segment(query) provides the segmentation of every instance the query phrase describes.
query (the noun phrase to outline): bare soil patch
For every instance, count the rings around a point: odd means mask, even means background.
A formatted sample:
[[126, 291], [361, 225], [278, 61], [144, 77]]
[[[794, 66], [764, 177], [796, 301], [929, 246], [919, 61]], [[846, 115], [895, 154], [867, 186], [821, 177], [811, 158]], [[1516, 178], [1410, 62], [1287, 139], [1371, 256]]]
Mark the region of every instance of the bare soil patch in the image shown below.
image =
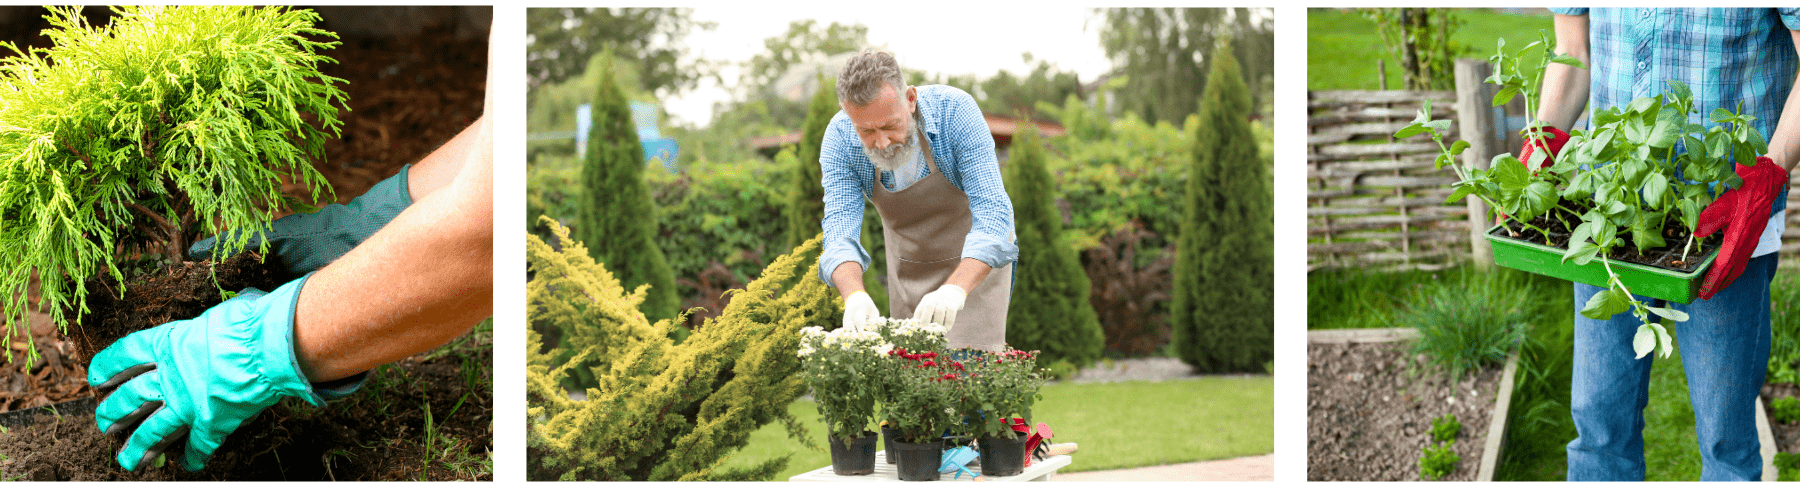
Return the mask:
[[1407, 352], [1408, 342], [1334, 344], [1314, 343], [1308, 344], [1308, 481], [1420, 481], [1418, 462], [1423, 448], [1431, 443], [1431, 420], [1450, 413], [1463, 425], [1452, 450], [1462, 458], [1459, 464], [1444, 480], [1473, 481], [1476, 477], [1501, 374], [1501, 367], [1486, 368], [1455, 379], [1426, 365], [1422, 359]]

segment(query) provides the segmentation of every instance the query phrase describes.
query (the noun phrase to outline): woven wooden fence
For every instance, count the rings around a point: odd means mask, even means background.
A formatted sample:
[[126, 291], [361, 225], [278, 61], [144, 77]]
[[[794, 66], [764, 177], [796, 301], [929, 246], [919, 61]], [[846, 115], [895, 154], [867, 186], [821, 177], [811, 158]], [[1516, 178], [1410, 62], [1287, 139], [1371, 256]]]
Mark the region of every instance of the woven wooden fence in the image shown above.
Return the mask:
[[[1431, 100], [1433, 118], [1456, 120], [1456, 93], [1449, 91], [1309, 91], [1308, 180], [1308, 269], [1326, 266], [1352, 266], [1379, 269], [1434, 269], [1452, 264], [1468, 255], [1468, 211], [1464, 203], [1444, 204], [1455, 178], [1452, 170], [1433, 168], [1439, 149], [1425, 134], [1398, 141], [1390, 136], [1411, 122], [1424, 100]], [[1454, 141], [1457, 126], [1454, 122], [1445, 145]]]

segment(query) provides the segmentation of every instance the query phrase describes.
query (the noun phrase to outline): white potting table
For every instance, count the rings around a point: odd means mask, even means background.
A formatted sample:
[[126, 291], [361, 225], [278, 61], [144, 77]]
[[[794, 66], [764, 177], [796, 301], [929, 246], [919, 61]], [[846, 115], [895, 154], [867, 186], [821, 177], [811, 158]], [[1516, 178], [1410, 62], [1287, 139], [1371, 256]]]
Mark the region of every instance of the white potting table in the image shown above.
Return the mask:
[[[794, 482], [808, 481], [821, 482], [843, 481], [858, 482], [883, 481], [898, 481], [897, 465], [885, 463], [885, 451], [877, 451], [874, 472], [868, 475], [858, 476], [839, 476], [832, 472], [831, 465], [790, 477], [789, 481]], [[1049, 481], [1056, 471], [1072, 462], [1071, 455], [1057, 455], [1041, 460], [1035, 460], [1018, 475], [1003, 477], [984, 477], [982, 481]], [[938, 481], [975, 481], [966, 473], [958, 479], [954, 473], [942, 473]], [[972, 472], [979, 473], [979, 468], [970, 468]]]

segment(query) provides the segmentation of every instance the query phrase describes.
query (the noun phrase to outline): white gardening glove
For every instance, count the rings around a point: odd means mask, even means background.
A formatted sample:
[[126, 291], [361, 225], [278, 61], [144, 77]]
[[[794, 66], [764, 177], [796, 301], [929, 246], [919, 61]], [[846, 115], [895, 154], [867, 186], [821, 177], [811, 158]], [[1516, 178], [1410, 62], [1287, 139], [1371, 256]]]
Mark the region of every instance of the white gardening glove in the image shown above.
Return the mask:
[[880, 312], [870, 296], [864, 291], [857, 291], [845, 299], [845, 307], [843, 321], [843, 328], [862, 329], [871, 322], [881, 318]]
[[922, 323], [936, 323], [945, 327], [946, 331], [953, 327], [957, 313], [964, 305], [967, 293], [960, 287], [950, 284], [944, 284], [936, 291], [926, 294], [915, 309], [914, 319]]

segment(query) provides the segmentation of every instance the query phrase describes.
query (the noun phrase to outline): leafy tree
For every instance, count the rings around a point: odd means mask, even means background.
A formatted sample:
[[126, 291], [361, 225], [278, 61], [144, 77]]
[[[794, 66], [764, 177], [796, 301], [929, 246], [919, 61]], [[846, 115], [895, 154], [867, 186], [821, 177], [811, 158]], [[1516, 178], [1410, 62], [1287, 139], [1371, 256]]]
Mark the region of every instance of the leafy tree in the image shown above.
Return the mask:
[[183, 260], [188, 243], [201, 235], [239, 229], [236, 238], [222, 238], [220, 255], [234, 253], [268, 228], [275, 210], [296, 203], [282, 192], [284, 178], [308, 192], [316, 202], [329, 186], [308, 160], [322, 156], [324, 139], [338, 132], [337, 110], [346, 104], [338, 79], [321, 74], [317, 65], [333, 61], [318, 52], [336, 46], [335, 35], [313, 27], [319, 15], [307, 10], [237, 7], [120, 7], [111, 26], [89, 25], [76, 8], [55, 8], [48, 17], [53, 48], [20, 50], [0, 62], [0, 155], [0, 242], [0, 288], [7, 330], [21, 324], [29, 308], [27, 289], [35, 274], [40, 284], [38, 309], [62, 327], [80, 319], [88, 291], [83, 280], [105, 274], [123, 282], [120, 264], [127, 255], [156, 253], [169, 260]]
[[1034, 124], [1022, 123], [1004, 172], [1005, 185], [1013, 202], [1020, 251], [1007, 319], [1007, 343], [1018, 350], [1041, 350], [1040, 362], [1066, 361], [1079, 367], [1099, 359], [1105, 340], [1095, 311], [1089, 301], [1090, 283], [1073, 248], [1064, 237], [1061, 212], [1054, 204], [1056, 185], [1046, 165], [1043, 146], [1039, 141]]
[[[527, 235], [527, 255], [534, 278], [527, 283], [530, 321], [550, 325], [564, 336], [581, 338], [545, 351], [545, 340], [536, 329], [527, 332], [527, 474], [531, 480], [764, 480], [785, 468], [787, 457], [742, 470], [719, 470], [724, 459], [747, 444], [752, 432], [779, 419], [794, 433], [801, 432], [795, 419], [787, 415], [787, 406], [806, 390], [799, 377], [798, 330], [810, 326], [826, 327], [841, 321], [841, 303], [825, 284], [807, 277], [810, 261], [802, 256], [819, 251], [818, 237], [773, 262], [757, 280], [745, 287], [722, 313], [677, 346], [665, 337], [673, 321], [651, 323], [636, 309], [646, 290], [640, 287], [630, 293], [558, 225], [546, 222], [565, 244], [559, 252], [535, 236]], [[587, 369], [599, 385], [585, 390], [585, 400], [572, 400], [561, 384], [576, 369]]]
[[1451, 9], [1437, 8], [1359, 8], [1364, 17], [1375, 23], [1392, 59], [1396, 61], [1404, 74], [1406, 88], [1410, 90], [1451, 90], [1455, 89], [1454, 58], [1476, 51], [1471, 47], [1450, 42], [1455, 31], [1463, 22], [1452, 14]]
[[[764, 39], [765, 51], [752, 57], [745, 65], [745, 74], [741, 85], [752, 99], [774, 88], [775, 83], [792, 69], [808, 63], [820, 62], [834, 55], [858, 51], [867, 45], [867, 27], [860, 24], [843, 25], [835, 22], [821, 28], [814, 19], [793, 20], [784, 34]], [[831, 77], [835, 78], [835, 73], [826, 73]]]
[[[958, 84], [954, 86], [969, 86], [984, 113], [1020, 113], [1025, 117], [1037, 120], [1060, 121], [1050, 114], [1036, 109], [1039, 103], [1059, 103], [1070, 97], [1080, 97], [1080, 81], [1074, 71], [1059, 71], [1047, 60], [1037, 60], [1029, 53], [1022, 53], [1023, 58], [1027, 64], [1038, 61], [1031, 72], [1022, 76], [1015, 76], [1003, 70], [978, 83]], [[956, 84], [951, 80], [946, 80], [948, 84]]]
[[654, 243], [656, 224], [654, 204], [643, 174], [645, 165], [642, 151], [628, 105], [614, 80], [609, 63], [602, 65], [601, 79], [593, 106], [593, 121], [581, 178], [585, 204], [580, 206], [579, 224], [576, 231], [589, 246], [596, 260], [614, 267], [623, 282], [630, 287], [648, 283], [651, 287], [643, 305], [644, 312], [652, 321], [675, 318], [679, 303], [672, 273], [661, 250]]
[[621, 59], [632, 60], [643, 75], [644, 87], [651, 92], [675, 93], [690, 89], [714, 69], [708, 61], [682, 61], [687, 49], [680, 40], [694, 29], [712, 30], [716, 24], [692, 20], [692, 9], [652, 8], [592, 8], [559, 7], [527, 9], [527, 66], [529, 94], [535, 97], [537, 88], [546, 84], [559, 82], [578, 75], [593, 55], [610, 50]]
[[1212, 80], [1206, 87], [1194, 141], [1194, 154], [1178, 242], [1171, 324], [1174, 348], [1179, 358], [1204, 372], [1238, 372], [1261, 371], [1263, 363], [1272, 359], [1273, 281], [1272, 193], [1268, 185], [1267, 167], [1260, 157], [1257, 142], [1245, 117], [1249, 99], [1228, 46], [1222, 46], [1214, 56]]
[[[1101, 38], [1103, 47], [1114, 63], [1128, 79], [1118, 101], [1122, 109], [1139, 114], [1147, 122], [1179, 122], [1194, 112], [1212, 60], [1211, 55], [1222, 39], [1239, 38], [1237, 54], [1247, 60], [1239, 75], [1243, 82], [1260, 89], [1272, 81], [1273, 15], [1267, 9], [1163, 8], [1122, 8], [1104, 10]], [[1252, 102], [1246, 104], [1246, 113], [1263, 105], [1257, 94], [1248, 94]]]

